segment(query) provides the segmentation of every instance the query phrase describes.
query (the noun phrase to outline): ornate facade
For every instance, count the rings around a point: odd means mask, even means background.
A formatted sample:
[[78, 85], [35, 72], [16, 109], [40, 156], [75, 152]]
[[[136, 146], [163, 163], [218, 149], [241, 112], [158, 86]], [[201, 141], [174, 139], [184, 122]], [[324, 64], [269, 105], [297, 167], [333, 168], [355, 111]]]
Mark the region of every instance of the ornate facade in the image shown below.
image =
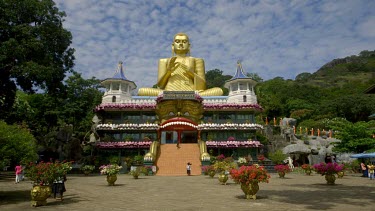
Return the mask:
[[254, 89], [256, 82], [244, 74], [241, 64], [237, 63], [237, 69], [232, 79], [228, 80], [224, 86], [229, 89], [229, 96], [200, 96], [197, 91], [165, 91], [156, 96], [132, 96], [130, 92], [136, 88], [135, 83], [125, 77], [123, 66], [120, 61], [118, 68], [113, 77], [103, 80], [102, 84], [106, 89], [101, 104], [96, 107], [95, 111], [98, 118], [95, 128], [96, 138], [90, 139], [100, 149], [112, 149], [122, 157], [126, 157], [131, 151], [144, 155], [144, 162], [155, 166], [160, 155], [159, 149], [161, 145], [172, 144], [179, 146], [186, 144], [198, 144], [200, 153], [200, 161], [203, 163], [211, 158], [209, 152], [230, 154], [240, 156], [256, 156], [258, 148], [262, 146], [255, 138], [256, 131], [262, 129], [262, 125], [256, 124], [255, 119], [255, 114], [263, 109], [258, 105]]

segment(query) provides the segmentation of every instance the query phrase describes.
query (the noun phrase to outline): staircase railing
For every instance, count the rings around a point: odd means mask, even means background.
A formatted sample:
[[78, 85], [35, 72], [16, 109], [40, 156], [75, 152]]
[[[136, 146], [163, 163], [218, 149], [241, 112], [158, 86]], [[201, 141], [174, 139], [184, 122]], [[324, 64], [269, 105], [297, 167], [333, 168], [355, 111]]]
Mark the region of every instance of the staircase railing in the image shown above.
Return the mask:
[[208, 161], [210, 160], [210, 156], [208, 152], [207, 153], [207, 149], [206, 142], [201, 140], [202, 139], [198, 139], [198, 144], [200, 151], [200, 160], [203, 161]]
[[144, 157], [144, 161], [148, 162], [152, 162], [151, 161], [155, 163], [156, 161], [157, 156], [158, 152], [158, 149], [160, 145], [160, 142], [158, 141], [153, 141], [150, 146], [150, 150], [149, 151]]

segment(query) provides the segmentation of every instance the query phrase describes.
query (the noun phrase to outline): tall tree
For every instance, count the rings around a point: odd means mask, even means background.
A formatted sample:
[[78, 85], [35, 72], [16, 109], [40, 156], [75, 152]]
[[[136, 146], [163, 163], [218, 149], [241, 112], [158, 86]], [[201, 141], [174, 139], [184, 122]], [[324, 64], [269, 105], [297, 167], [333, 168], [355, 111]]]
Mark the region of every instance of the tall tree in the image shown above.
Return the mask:
[[257, 82], [263, 82], [263, 78], [260, 77], [258, 73], [247, 73], [246, 76], [251, 78]]
[[339, 152], [349, 152], [360, 153], [366, 151], [375, 151], [375, 139], [372, 137], [375, 132], [375, 121], [363, 122], [362, 121], [354, 123], [348, 121], [340, 118], [336, 118], [328, 122], [328, 126], [332, 128], [335, 131], [337, 131], [336, 137], [342, 141], [335, 144], [335, 150]]
[[90, 79], [83, 79], [79, 73], [73, 73], [66, 81], [67, 88], [66, 97], [63, 101], [61, 110], [62, 112], [60, 117], [65, 123], [73, 125], [75, 131], [82, 133], [87, 132], [91, 127], [92, 123], [91, 121], [94, 115], [93, 110], [97, 105], [101, 103], [103, 93], [100, 90], [101, 85], [99, 80], [94, 77]]
[[35, 139], [32, 135], [27, 128], [15, 125], [7, 125], [4, 121], [0, 121], [0, 166], [3, 161], [6, 160], [10, 162], [9, 164], [13, 165], [20, 162], [26, 163], [32, 161], [36, 161], [38, 157], [36, 151], [36, 144]]
[[224, 88], [224, 85], [226, 81], [232, 78], [232, 76], [228, 75], [223, 75], [223, 71], [222, 71], [218, 69], [214, 69], [206, 72], [206, 74], [207, 88], [218, 87], [222, 88], [224, 93], [224, 95], [228, 95], [228, 89]]
[[17, 86], [27, 93], [33, 93], [38, 90], [47, 92], [49, 94], [54, 95], [60, 92], [64, 87], [62, 82], [68, 72], [72, 71], [74, 56], [73, 57], [74, 49], [69, 48], [72, 40], [72, 36], [70, 32], [64, 29], [62, 24], [64, 20], [65, 13], [58, 10], [55, 4], [52, 0], [2, 0], [0, 3], [0, 115], [3, 119], [12, 107], [14, 102]]

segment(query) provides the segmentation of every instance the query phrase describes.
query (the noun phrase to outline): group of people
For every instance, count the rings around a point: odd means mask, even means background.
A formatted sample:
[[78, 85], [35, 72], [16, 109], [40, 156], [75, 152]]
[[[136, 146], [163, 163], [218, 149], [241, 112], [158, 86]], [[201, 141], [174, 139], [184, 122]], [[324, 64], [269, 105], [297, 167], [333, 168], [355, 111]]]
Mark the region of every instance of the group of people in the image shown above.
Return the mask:
[[375, 165], [373, 164], [371, 164], [367, 165], [362, 162], [361, 165], [361, 167], [363, 174], [364, 177], [369, 177], [371, 181], [372, 180], [375, 178]]

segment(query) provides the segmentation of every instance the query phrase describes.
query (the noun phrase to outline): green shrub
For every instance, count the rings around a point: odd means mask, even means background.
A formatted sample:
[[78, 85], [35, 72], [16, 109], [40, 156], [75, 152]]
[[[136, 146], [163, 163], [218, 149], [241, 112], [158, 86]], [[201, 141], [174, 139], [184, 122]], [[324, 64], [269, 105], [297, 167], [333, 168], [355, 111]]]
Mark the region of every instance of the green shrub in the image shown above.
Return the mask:
[[281, 150], [277, 150], [276, 152], [272, 153], [269, 154], [269, 159], [275, 164], [282, 164], [283, 162], [288, 156], [284, 154], [283, 153]]

